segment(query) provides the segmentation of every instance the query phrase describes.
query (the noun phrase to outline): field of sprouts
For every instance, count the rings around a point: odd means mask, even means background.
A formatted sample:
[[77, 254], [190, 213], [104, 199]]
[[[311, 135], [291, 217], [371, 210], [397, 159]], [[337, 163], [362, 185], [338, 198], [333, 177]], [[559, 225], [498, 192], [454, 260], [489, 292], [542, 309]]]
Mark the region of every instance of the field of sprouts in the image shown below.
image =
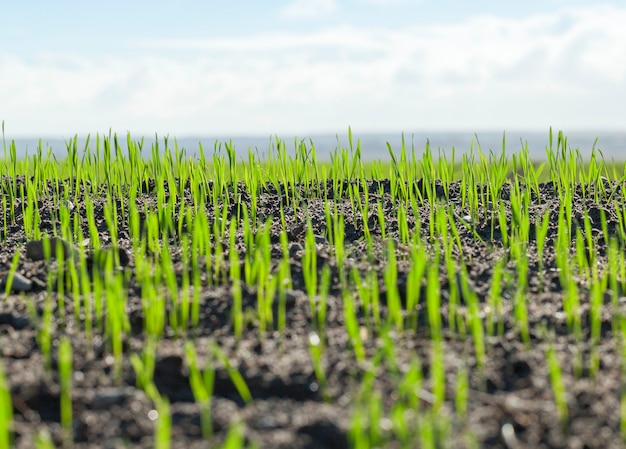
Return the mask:
[[626, 167], [604, 158], [596, 148], [586, 160], [563, 136], [550, 134], [544, 158], [532, 161], [527, 147], [514, 154], [475, 147], [456, 155], [427, 147], [383, 148], [385, 162], [364, 161], [358, 141], [329, 155], [317, 154], [313, 141], [274, 142], [265, 153], [250, 149], [244, 157], [229, 143], [218, 143], [210, 150], [199, 147], [192, 158], [172, 140], [119, 142], [117, 136], [96, 136], [79, 149], [76, 138], [68, 141], [65, 158], [42, 145], [21, 159], [14, 144], [5, 141], [0, 168], [0, 352], [0, 448], [334, 448], [623, 448], [626, 432]]

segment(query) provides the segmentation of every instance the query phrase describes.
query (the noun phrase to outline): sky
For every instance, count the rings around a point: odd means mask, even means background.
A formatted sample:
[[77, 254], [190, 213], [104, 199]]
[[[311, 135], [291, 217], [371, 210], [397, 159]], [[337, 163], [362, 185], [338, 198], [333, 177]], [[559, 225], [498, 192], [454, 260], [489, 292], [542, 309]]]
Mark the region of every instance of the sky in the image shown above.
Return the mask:
[[58, 0], [54, 2], [4, 2], [0, 32], [0, 118], [9, 137], [66, 137], [112, 131], [134, 135], [208, 136], [299, 136], [345, 132], [349, 126], [356, 133], [408, 133], [418, 131], [545, 131], [552, 127], [569, 131], [626, 130], [626, 1], [536, 0], [513, 2], [478, 0], [287, 0], [267, 2], [244, 0], [229, 2], [208, 0], [87, 2], [75, 0]]

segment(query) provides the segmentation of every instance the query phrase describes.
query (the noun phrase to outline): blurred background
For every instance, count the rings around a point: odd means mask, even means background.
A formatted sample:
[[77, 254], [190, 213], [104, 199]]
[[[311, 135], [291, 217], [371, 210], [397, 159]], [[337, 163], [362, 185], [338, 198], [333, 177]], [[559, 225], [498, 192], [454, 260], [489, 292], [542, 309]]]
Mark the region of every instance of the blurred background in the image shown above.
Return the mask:
[[428, 0], [303, 0], [218, 2], [209, 0], [84, 2], [76, 0], [60, 0], [53, 2], [5, 2], [2, 8], [3, 24], [0, 28], [0, 114], [7, 143], [15, 139], [20, 154], [34, 152], [39, 138], [63, 155], [68, 138], [131, 132], [133, 139], [169, 136], [193, 154], [200, 142], [211, 149], [216, 141], [232, 140], [243, 155], [251, 147], [266, 152], [276, 135], [289, 145], [296, 139], [312, 139], [321, 155], [347, 143], [347, 127], [361, 143], [366, 158], [386, 158], [388, 140], [398, 151], [402, 135], [421, 152], [427, 140], [436, 149], [466, 151], [477, 139], [483, 150], [500, 151], [505, 131], [508, 152], [518, 151], [526, 141], [533, 157], [545, 155], [549, 129], [565, 131], [572, 145], [589, 154], [594, 141], [607, 157], [626, 159], [626, 7], [625, 1], [530, 0], [525, 2]]

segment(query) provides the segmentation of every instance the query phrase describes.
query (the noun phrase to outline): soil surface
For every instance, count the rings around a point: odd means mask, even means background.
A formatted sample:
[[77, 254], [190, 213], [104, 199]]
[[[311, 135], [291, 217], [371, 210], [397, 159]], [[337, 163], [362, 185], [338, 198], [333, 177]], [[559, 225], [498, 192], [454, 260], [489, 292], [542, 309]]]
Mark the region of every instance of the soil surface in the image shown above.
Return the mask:
[[[215, 340], [247, 383], [253, 401], [244, 403], [223, 365], [217, 363], [212, 406], [213, 436], [209, 443], [201, 438], [200, 407], [194, 400], [185, 353], [185, 338], [168, 331], [157, 347], [154, 384], [171, 405], [172, 446], [178, 448], [208, 447], [222, 443], [232, 423], [243, 420], [247, 442], [262, 448], [348, 448], [351, 438], [348, 431], [366, 367], [356, 362], [347, 332], [333, 249], [325, 237], [326, 221], [324, 200], [304, 189], [295, 211], [288, 199], [270, 186], [258, 194], [258, 222], [274, 217], [271, 233], [272, 254], [277, 264], [281, 258], [280, 205], [284, 205], [293, 286], [286, 295], [286, 328], [260, 334], [255, 315], [257, 296], [255, 287], [243, 285], [243, 306], [247, 316], [242, 339], [235, 339], [230, 314], [233, 295], [229, 279], [214, 279], [203, 263], [199, 327], [185, 336], [193, 341], [202, 367]], [[626, 312], [626, 296], [606, 289], [598, 344], [599, 368], [595, 376], [589, 368], [593, 350], [590, 335], [590, 290], [584, 280], [578, 280], [582, 333], [577, 339], [569, 329], [555, 260], [556, 220], [551, 220], [542, 266], [538, 260], [533, 227], [529, 244], [528, 303], [529, 342], [524, 343], [514, 317], [515, 266], [505, 266], [512, 278], [502, 284], [503, 309], [495, 324], [500, 333], [486, 338], [485, 366], [478, 368], [471, 333], [448, 320], [451, 283], [443, 262], [439, 280], [445, 368], [446, 401], [440, 412], [451, 447], [611, 448], [624, 446], [620, 429], [620, 401], [623, 385], [621, 330], [615, 326], [614, 318]], [[155, 407], [138, 385], [129, 354], [140, 354], [145, 344], [141, 292], [135, 277], [133, 248], [121, 212], [118, 244], [127, 260], [122, 260], [129, 275], [127, 310], [132, 330], [125, 335], [121, 377], [113, 377], [114, 360], [108, 338], [96, 327], [91, 340], [85, 336], [83, 310], [77, 322], [74, 317], [74, 299], [66, 294], [62, 311], [57, 293], [49, 297], [46, 288], [55, 261], [34, 260], [27, 254], [21, 202], [15, 199], [15, 222], [8, 224], [0, 250], [0, 270], [9, 270], [14, 254], [19, 251], [18, 273], [33, 283], [29, 292], [13, 292], [0, 303], [0, 351], [14, 406], [15, 447], [33, 447], [37, 433], [46, 428], [57, 445], [62, 442], [57, 348], [61, 337], [69, 336], [73, 349], [73, 448], [154, 447]], [[360, 218], [355, 219], [351, 203], [329, 185], [328, 201], [344, 215], [348, 269], [355, 267], [363, 274], [370, 268], [378, 272], [382, 320], [386, 318], [384, 272], [389, 238], [399, 240], [397, 207], [391, 199], [389, 180], [379, 180], [367, 184], [371, 204], [369, 228], [374, 238], [373, 258], [368, 256]], [[447, 195], [438, 187], [439, 200], [454, 209], [470, 285], [479, 298], [480, 317], [489, 314], [488, 296], [495, 262], [506, 256], [499, 225], [486, 209], [470, 219], [475, 223], [474, 231], [460, 222], [470, 213], [461, 205], [461, 184], [453, 183]], [[396, 372], [383, 363], [371, 386], [388, 410], [397, 399], [398, 378], [417, 357], [423, 374], [421, 410], [429, 410], [433, 387], [430, 377], [432, 344], [424, 303], [419, 303], [415, 321], [402, 332], [388, 333], [395, 356]], [[314, 371], [309, 348], [309, 335], [314, 329], [302, 272], [306, 217], [310, 218], [317, 237], [318, 265], [332, 268], [327, 317], [327, 344], [322, 359], [329, 387], [323, 392]], [[573, 224], [582, 223], [585, 212], [592, 218], [592, 236], [598, 248], [598, 263], [605, 269], [608, 246], [602, 237], [600, 211], [604, 209], [610, 234], [619, 226], [614, 199], [594, 199], [593, 186], [579, 186], [574, 195]], [[551, 346], [561, 366], [567, 401], [567, 419], [560, 423], [545, 355]], [[560, 204], [554, 184], [543, 183], [529, 208], [533, 223], [548, 210], [557, 218]], [[386, 343], [359, 308], [360, 332], [368, 360]], [[52, 365], [47, 369], [42, 350], [41, 331], [46, 303], [52, 303]], [[410, 267], [408, 250], [397, 244], [398, 289], [404, 300]], [[103, 246], [111, 244], [104, 214], [105, 194], [93, 195], [95, 217]], [[52, 235], [56, 208], [43, 193], [39, 205], [42, 233]], [[462, 372], [468, 373], [467, 411], [464, 416], [456, 409], [457, 380]], [[424, 204], [415, 217], [410, 207], [406, 211], [411, 228], [420, 222], [424, 237], [429, 233], [429, 203]], [[156, 207], [157, 199], [150, 182], [136, 200], [141, 208]], [[386, 225], [385, 240], [379, 225], [375, 201], [381, 202]], [[172, 246], [172, 257], [179, 276], [182, 268], [180, 247]], [[509, 184], [505, 185], [500, 199], [510, 218]], [[245, 192], [237, 198], [241, 207], [250, 207], [251, 199]], [[84, 205], [78, 200], [71, 213], [86, 216]], [[209, 221], [216, 220], [212, 206], [207, 206]], [[390, 435], [384, 446], [399, 447]], [[466, 305], [460, 302], [458, 314], [464, 318]], [[243, 234], [236, 236], [243, 254]], [[179, 201], [192, 201], [188, 191]], [[83, 220], [83, 234], [88, 235], [87, 221]], [[382, 434], [389, 426], [381, 423]]]

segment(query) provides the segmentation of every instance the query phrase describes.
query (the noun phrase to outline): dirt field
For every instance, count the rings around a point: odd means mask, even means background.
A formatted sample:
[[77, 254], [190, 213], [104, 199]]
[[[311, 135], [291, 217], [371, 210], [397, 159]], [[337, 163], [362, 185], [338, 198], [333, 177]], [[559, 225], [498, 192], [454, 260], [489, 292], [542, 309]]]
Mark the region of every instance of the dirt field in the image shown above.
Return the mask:
[[[555, 257], [556, 224], [550, 225], [542, 272], [531, 239], [528, 304], [529, 344], [523, 343], [516, 325], [510, 291], [504, 290], [500, 336], [487, 336], [485, 366], [478, 369], [472, 339], [462, 337], [447, 319], [450, 283], [443, 267], [440, 276], [446, 386], [446, 404], [440, 411], [442, 419], [450, 421], [446, 431], [450, 447], [537, 448], [615, 448], [624, 446], [620, 432], [620, 398], [623, 390], [622, 331], [614, 325], [614, 316], [626, 312], [626, 297], [612, 302], [607, 291], [602, 318], [598, 373], [592, 378], [588, 370], [591, 348], [589, 333], [589, 287], [580, 283], [582, 338], [577, 341], [568, 329]], [[293, 288], [287, 294], [287, 325], [284, 331], [271, 330], [261, 339], [253, 312], [248, 313], [242, 340], [235, 340], [230, 319], [232, 295], [230, 282], [204, 286], [200, 301], [200, 326], [188, 334], [195, 344], [202, 365], [215, 339], [245, 380], [254, 400], [245, 405], [223, 366], [217, 366], [212, 409], [214, 435], [210, 443], [201, 439], [200, 406], [194, 402], [184, 350], [185, 339], [171, 334], [158, 343], [154, 380], [158, 389], [171, 402], [172, 446], [178, 448], [199, 448], [222, 442], [231, 424], [239, 419], [245, 422], [246, 441], [264, 448], [350, 448], [349, 428], [357, 394], [362, 386], [364, 367], [357, 365], [349, 342], [331, 245], [321, 237], [317, 244], [319, 265], [330, 264], [332, 275], [328, 301], [327, 344], [322, 360], [328, 381], [328, 400], [324, 400], [309, 353], [309, 335], [313, 328], [301, 267], [305, 236], [302, 225], [309, 214], [316, 234], [323, 237], [326, 220], [323, 199], [309, 198], [295, 211], [285, 208]], [[133, 274], [134, 256], [128, 232], [120, 232], [119, 245], [129, 257], [124, 269], [130, 272], [127, 312], [133, 329], [125, 338], [121, 380], [113, 378], [113, 358], [106, 336], [96, 330], [91, 341], [86, 339], [82, 324], [74, 322], [72, 298], [66, 297], [64, 319], [58, 307], [58, 296], [53, 292], [52, 367], [46, 371], [39, 336], [43, 321], [47, 277], [53, 268], [49, 262], [27, 258], [25, 236], [18, 203], [16, 222], [8, 227], [6, 239], [0, 246], [0, 261], [8, 270], [15, 251], [21, 254], [18, 272], [33, 283], [30, 292], [14, 292], [0, 303], [0, 349], [14, 404], [15, 447], [33, 447], [37, 432], [46, 427], [58, 445], [62, 440], [56, 347], [61, 336], [70, 336], [73, 348], [73, 428], [75, 448], [154, 447], [154, 405], [137, 385], [128, 354], [141, 352], [144, 344], [141, 292]], [[487, 313], [487, 298], [494, 265], [504, 251], [497, 224], [493, 236], [486, 212], [476, 218], [478, 239], [467, 228], [459, 226], [471, 286], [480, 298], [481, 313]], [[424, 396], [419, 408], [429, 409], [431, 340], [425, 320], [425, 307], [414, 328], [389, 334], [400, 373], [417, 357], [422, 367]], [[347, 263], [363, 271], [371, 267], [379, 272], [381, 299], [386, 299], [383, 277], [385, 244], [376, 225], [376, 209], [372, 208], [371, 232], [375, 235], [377, 261], [367, 262], [362, 225], [354, 220], [349, 201], [330, 197], [345, 217], [345, 245], [350, 254]], [[567, 398], [568, 420], [560, 426], [545, 354], [551, 344], [561, 365]], [[614, 204], [583, 200], [578, 191], [572, 216], [582, 221], [585, 210], [592, 217], [595, 237], [601, 234], [599, 211], [605, 209], [610, 231], [618, 225]], [[260, 218], [276, 217], [271, 233], [274, 257], [281, 258], [279, 235], [279, 204], [285, 199], [271, 190], [261, 193], [258, 206]], [[382, 364], [371, 387], [390, 408], [397, 396], [397, 375]], [[398, 238], [396, 210], [388, 191], [380, 195], [377, 187], [390, 185], [384, 181], [370, 183], [370, 200], [382, 199], [388, 237]], [[540, 218], [545, 210], [559, 211], [558, 197], [551, 184], [541, 184], [541, 200], [531, 205], [532, 220]], [[466, 417], [458, 415], [455, 404], [457, 377], [462, 369], [468, 370], [469, 390]], [[362, 311], [357, 311], [367, 358], [385, 343], [365, 321]], [[398, 287], [401, 294], [405, 292], [409, 267], [403, 247], [396, 249], [399, 265]], [[95, 214], [103, 244], [109, 244], [102, 201], [96, 200]], [[459, 218], [467, 214], [460, 205], [460, 185], [453, 183], [449, 198]], [[253, 287], [243, 287], [244, 310], [255, 311], [257, 297]], [[43, 232], [51, 232], [51, 204], [41, 203]], [[428, 208], [426, 204], [418, 217], [409, 216], [409, 224], [422, 220], [422, 229], [427, 230]], [[137, 199], [143, 204], [155, 204], [156, 198], [149, 188]], [[599, 264], [605, 264], [607, 245], [598, 240]], [[180, 266], [181, 248], [172, 249], [175, 266]], [[390, 436], [387, 447], [400, 447]], [[501, 200], [509, 207], [506, 187]], [[79, 202], [75, 213], [85, 213]], [[244, 194], [242, 207], [250, 201]], [[466, 313], [461, 303], [459, 315]]]

